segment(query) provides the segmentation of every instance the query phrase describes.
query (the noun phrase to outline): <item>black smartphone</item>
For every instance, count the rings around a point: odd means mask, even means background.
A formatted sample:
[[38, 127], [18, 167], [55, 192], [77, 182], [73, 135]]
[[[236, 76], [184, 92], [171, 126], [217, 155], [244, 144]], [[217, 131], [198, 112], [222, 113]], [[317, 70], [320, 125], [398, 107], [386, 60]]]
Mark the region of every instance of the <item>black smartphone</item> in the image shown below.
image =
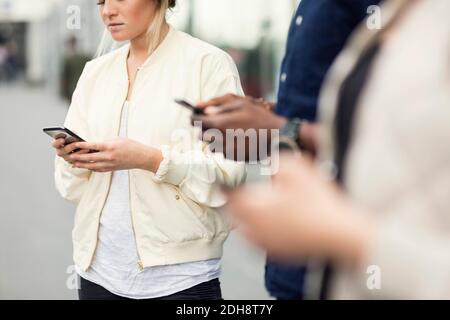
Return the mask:
[[[76, 142], [85, 142], [85, 140], [80, 137], [69, 129], [62, 127], [51, 127], [47, 128], [42, 129], [46, 134], [55, 139], [61, 139], [61, 138], [65, 139], [65, 145], [67, 145]], [[82, 149], [76, 149], [71, 152], [74, 153], [79, 151]], [[94, 151], [89, 151], [92, 152]]]
[[180, 105], [185, 107], [191, 110], [194, 114], [199, 115], [204, 115], [204, 109], [197, 107], [184, 100], [180, 99], [175, 99], [175, 102]]
[[51, 127], [47, 128], [42, 129], [46, 134], [55, 139], [59, 139], [64, 138], [65, 140], [65, 144], [67, 145], [76, 142], [85, 142], [85, 140], [80, 137], [69, 129], [62, 127]]
[[[65, 140], [65, 145], [67, 145], [76, 142], [87, 142], [75, 133], [68, 129], [63, 127], [51, 127], [49, 128], [44, 128], [43, 130], [46, 134], [55, 139], [59, 139], [64, 138]], [[98, 152], [98, 150], [90, 150], [89, 153], [94, 153]], [[81, 150], [82, 149], [76, 149], [71, 152], [75, 153]]]

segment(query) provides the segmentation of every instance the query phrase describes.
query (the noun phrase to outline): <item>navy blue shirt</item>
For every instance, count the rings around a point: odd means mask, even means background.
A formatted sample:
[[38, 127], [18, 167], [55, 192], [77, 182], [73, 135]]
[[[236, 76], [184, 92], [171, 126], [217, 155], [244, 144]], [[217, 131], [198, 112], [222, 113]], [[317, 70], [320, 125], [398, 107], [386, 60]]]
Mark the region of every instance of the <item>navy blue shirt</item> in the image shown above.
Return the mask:
[[[293, 19], [289, 32], [286, 52], [282, 66], [276, 112], [280, 115], [290, 118], [298, 118], [315, 121], [317, 113], [317, 104], [320, 90], [324, 79], [333, 62], [344, 46], [351, 34], [367, 15], [369, 6], [378, 4], [381, 0], [302, 0]], [[278, 263], [267, 261], [265, 277], [266, 287], [272, 296], [281, 299], [301, 299], [303, 295], [303, 286], [305, 271], [305, 267]]]
[[350, 35], [367, 15], [368, 6], [378, 4], [381, 0], [302, 0], [293, 19], [289, 32], [286, 53], [282, 64], [277, 105], [277, 113], [289, 118], [295, 117], [312, 121], [316, 119], [317, 103], [320, 89], [325, 76], [336, 57], [343, 48]]

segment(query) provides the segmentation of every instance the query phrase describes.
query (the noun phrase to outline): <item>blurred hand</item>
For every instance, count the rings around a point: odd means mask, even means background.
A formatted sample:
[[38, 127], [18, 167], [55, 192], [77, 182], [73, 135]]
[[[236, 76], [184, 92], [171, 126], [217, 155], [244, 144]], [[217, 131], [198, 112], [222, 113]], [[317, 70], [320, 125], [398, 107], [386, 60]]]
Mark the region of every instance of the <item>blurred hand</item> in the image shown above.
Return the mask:
[[274, 177], [272, 186], [245, 187], [230, 193], [228, 207], [232, 215], [239, 223], [249, 240], [267, 250], [269, 255], [282, 258], [293, 257], [315, 257], [337, 259], [356, 264], [364, 255], [366, 243], [371, 232], [372, 226], [360, 212], [354, 213], [352, 207], [334, 184], [324, 179], [310, 161], [300, 158], [282, 157], [280, 172]]
[[65, 144], [65, 139], [61, 138], [62, 139], [55, 139], [52, 143], [52, 147], [55, 148], [57, 156], [61, 157], [62, 158], [67, 162], [71, 164], [73, 164], [73, 160], [70, 159], [70, 155], [73, 154], [85, 154], [89, 152], [88, 150], [80, 150], [76, 152], [73, 152], [77, 149], [74, 144], [74, 143], [66, 145]]
[[[237, 155], [237, 139], [245, 139], [245, 130], [254, 129], [258, 130], [262, 129], [267, 129], [267, 141], [270, 145], [270, 129], [280, 129], [286, 123], [286, 119], [275, 114], [270, 111], [274, 106], [265, 102], [249, 97], [241, 97], [233, 94], [229, 94], [198, 104], [198, 107], [205, 109], [206, 115], [194, 115], [192, 121], [201, 121], [203, 130], [214, 129], [218, 129], [222, 134], [224, 138], [222, 151], [226, 157], [232, 154]], [[258, 151], [259, 140], [253, 145], [249, 145], [248, 139], [246, 139], [245, 152], [245, 160], [248, 160], [250, 153], [259, 154]], [[236, 132], [237, 138], [227, 142], [226, 135], [226, 129], [243, 129], [240, 133]], [[210, 143], [211, 139], [206, 132], [203, 138]], [[231, 160], [244, 160], [234, 158]]]
[[[79, 168], [86, 169], [97, 172], [109, 172], [121, 170], [140, 169], [156, 172], [163, 158], [161, 151], [132, 140], [124, 138], [119, 138], [108, 142], [100, 143], [78, 142], [74, 144], [74, 148], [79, 148], [85, 151], [84, 154], [77, 153], [69, 156], [70, 161], [73, 162], [75, 168]], [[97, 150], [98, 152], [88, 154], [89, 150]]]

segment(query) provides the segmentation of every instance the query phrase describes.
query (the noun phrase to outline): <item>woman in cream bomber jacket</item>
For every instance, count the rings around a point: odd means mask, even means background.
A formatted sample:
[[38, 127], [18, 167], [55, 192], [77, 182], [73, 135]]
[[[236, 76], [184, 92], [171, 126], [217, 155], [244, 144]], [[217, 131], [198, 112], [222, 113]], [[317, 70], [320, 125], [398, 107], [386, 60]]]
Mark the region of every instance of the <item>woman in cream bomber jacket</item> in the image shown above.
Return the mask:
[[[245, 180], [245, 164], [225, 160], [221, 155], [209, 153], [207, 147], [197, 140], [200, 132], [191, 126], [190, 111], [174, 103], [174, 98], [182, 98], [195, 102], [230, 93], [243, 94], [237, 70], [233, 61], [227, 54], [216, 48], [170, 27], [168, 34], [156, 50], [137, 71], [132, 97], [129, 101], [127, 138], [137, 143], [162, 150], [163, 160], [155, 173], [141, 168], [129, 169], [130, 206], [140, 268], [221, 258], [223, 245], [231, 226], [224, 215], [215, 210], [225, 204], [225, 198], [219, 189], [222, 184], [233, 188]], [[127, 97], [128, 86], [127, 63], [129, 44], [121, 48], [87, 63], [77, 87], [64, 125], [88, 141], [103, 142], [118, 138], [122, 107]], [[73, 231], [74, 261], [83, 271], [89, 268], [96, 249], [100, 216], [109, 192], [112, 173], [76, 168], [57, 156], [55, 177], [57, 188], [64, 198], [78, 203]]]

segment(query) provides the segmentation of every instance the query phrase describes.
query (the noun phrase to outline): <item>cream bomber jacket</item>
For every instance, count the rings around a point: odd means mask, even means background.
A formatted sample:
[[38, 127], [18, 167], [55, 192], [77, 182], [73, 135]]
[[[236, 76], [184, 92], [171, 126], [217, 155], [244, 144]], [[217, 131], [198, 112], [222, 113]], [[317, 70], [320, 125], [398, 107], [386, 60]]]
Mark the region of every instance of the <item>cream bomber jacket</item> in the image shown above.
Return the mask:
[[[218, 258], [222, 255], [222, 247], [230, 229], [230, 223], [217, 209], [225, 204], [225, 198], [220, 189], [220, 185], [235, 187], [245, 181], [245, 164], [225, 160], [222, 155], [210, 153], [198, 139], [200, 130], [191, 126], [190, 111], [174, 103], [174, 98], [182, 98], [195, 102], [228, 93], [243, 94], [237, 69], [231, 58], [223, 51], [172, 28], [159, 47], [138, 70], [129, 107], [128, 138], [162, 150], [164, 158], [156, 174], [142, 170], [130, 170], [130, 201], [140, 269], [151, 266], [173, 264]], [[116, 138], [118, 134], [122, 107], [127, 96], [128, 84], [126, 60], [129, 50], [128, 45], [87, 63], [79, 81], [64, 125], [88, 141], [106, 141]], [[100, 217], [109, 189], [112, 174], [91, 172], [83, 169], [76, 169], [57, 156], [55, 162], [55, 180], [57, 189], [64, 198], [78, 204], [72, 233], [75, 263], [84, 270], [88, 269], [95, 252]]]

